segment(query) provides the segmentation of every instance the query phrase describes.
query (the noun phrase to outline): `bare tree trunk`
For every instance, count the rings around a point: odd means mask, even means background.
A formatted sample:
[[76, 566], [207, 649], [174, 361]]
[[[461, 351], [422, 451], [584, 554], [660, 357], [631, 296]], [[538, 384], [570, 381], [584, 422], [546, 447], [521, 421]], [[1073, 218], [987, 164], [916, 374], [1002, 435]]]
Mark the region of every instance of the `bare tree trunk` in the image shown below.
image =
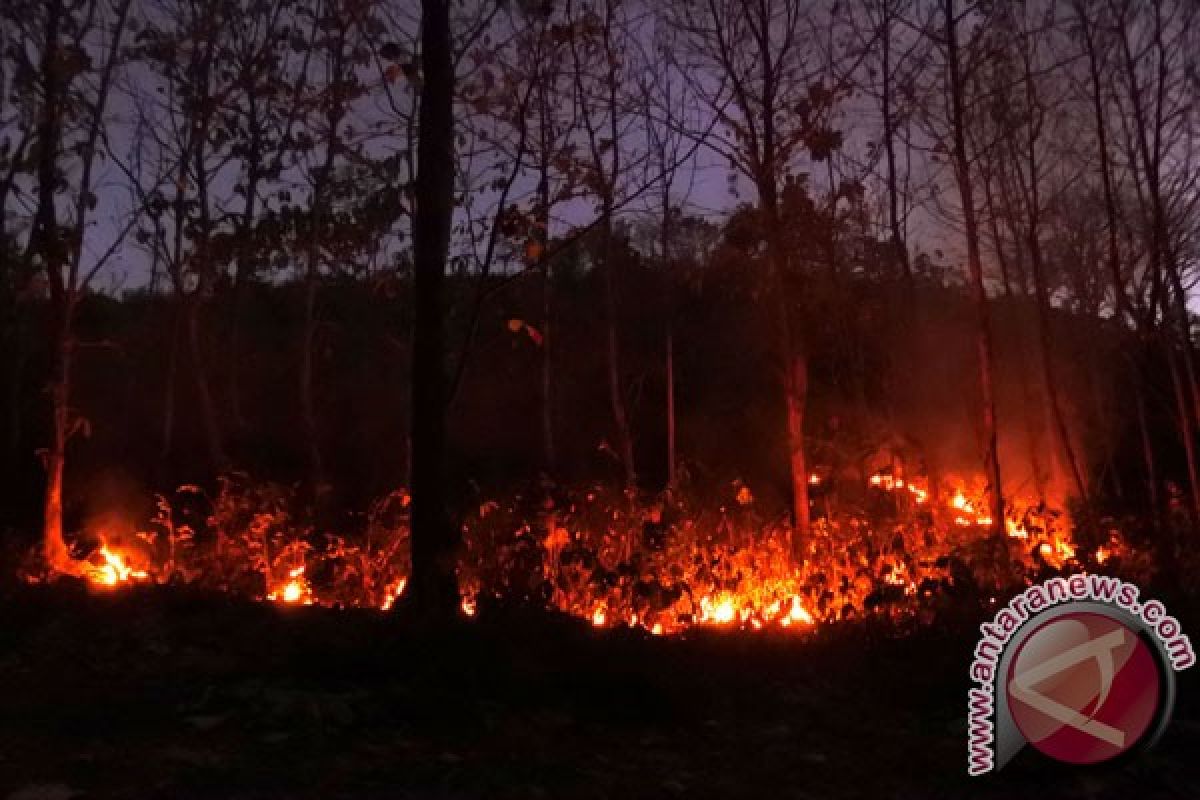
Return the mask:
[[1188, 399], [1187, 390], [1177, 364], [1172, 343], [1166, 338], [1164, 345], [1176, 403], [1177, 421], [1184, 450], [1189, 482], [1191, 504], [1190, 509], [1193, 521], [1200, 521], [1200, 473], [1198, 473], [1195, 448], [1195, 433], [1191, 406]]
[[666, 418], [667, 490], [673, 492], [677, 487], [676, 409], [674, 355], [674, 325], [668, 320], [665, 341]]
[[1150, 435], [1141, 381], [1135, 379], [1132, 383], [1135, 399], [1145, 475], [1147, 494], [1156, 528], [1161, 528], [1161, 505], [1155, 455]]
[[451, 618], [456, 612], [458, 604], [455, 563], [459, 535], [448, 519], [445, 505], [446, 395], [443, 288], [454, 206], [454, 130], [453, 101], [455, 82], [449, 15], [450, 0], [422, 0], [421, 55], [423, 77], [419, 117], [418, 166], [415, 189], [416, 209], [413, 227], [415, 270], [412, 405], [412, 573], [410, 602], [417, 614], [432, 620]]
[[[1028, 220], [1027, 234], [1035, 293], [1040, 361], [1048, 407], [1058, 442], [1058, 450], [1069, 471], [1079, 500], [1086, 505], [1088, 501], [1087, 486], [1072, 444], [1061, 403], [1051, 341], [1048, 318], [1050, 303], [1045, 278], [1040, 236], [1041, 202], [1039, 186], [1040, 181], [1037, 143], [1040, 133], [1041, 120], [1032, 118], [1026, 123], [1025, 158], [1029, 173], [1027, 190]], [[1026, 103], [1030, 114], [1041, 107], [1033, 81], [1033, 72], [1028, 53], [1023, 51], [1024, 77]]]
[[787, 380], [786, 393], [789, 460], [792, 488], [795, 528], [799, 541], [793, 541], [793, 553], [796, 557], [804, 551], [811, 528], [811, 514], [809, 501], [808, 474], [804, 435], [804, 427], [808, 385], [808, 362], [803, 348], [791, 347], [787, 357]]
[[60, 572], [73, 572], [73, 563], [65, 542], [63, 522], [63, 492], [67, 442], [70, 435], [71, 418], [69, 404], [73, 344], [71, 322], [73, 300], [68, 296], [55, 312], [52, 337], [52, 355], [53, 363], [49, 388], [51, 403], [51, 439], [45, 455], [46, 487], [44, 502], [44, 555], [47, 565]]
[[616, 270], [613, 257], [612, 202], [606, 197], [604, 210], [603, 241], [603, 258], [604, 262], [603, 283], [605, 314], [605, 337], [609, 401], [614, 423], [617, 450], [623, 469], [626, 489], [636, 489], [637, 478], [632, 435], [623, 394], [620, 365], [620, 352], [617, 325], [615, 274]]
[[50, 398], [51, 424], [50, 441], [45, 453], [46, 482], [44, 499], [43, 547], [46, 564], [53, 570], [69, 571], [71, 563], [63, 532], [63, 487], [66, 443], [69, 435], [69, 401], [73, 286], [64, 285], [63, 264], [65, 254], [58, 223], [55, 199], [58, 180], [58, 154], [61, 143], [61, 108], [63, 89], [58, 63], [60, 56], [59, 33], [64, 12], [60, 0], [52, 0], [45, 5], [46, 13], [45, 33], [39, 75], [42, 86], [42, 103], [38, 124], [38, 201], [29, 246], [30, 254], [41, 258], [51, 285], [50, 351], [52, 362], [48, 387]]
[[1081, 0], [1075, 0], [1075, 10], [1083, 35], [1089, 70], [1092, 106], [1097, 139], [1097, 146], [1103, 190], [1106, 220], [1108, 229], [1107, 246], [1108, 265], [1114, 292], [1115, 315], [1118, 322], [1122, 321], [1127, 305], [1123, 276], [1121, 272], [1118, 238], [1119, 225], [1108, 146], [1102, 90], [1102, 81], [1093, 28], [1087, 9]]
[[178, 367], [180, 330], [183, 314], [181, 297], [177, 295], [176, 306], [173, 316], [165, 378], [160, 457], [165, 462], [173, 448], [175, 424], [176, 400], [176, 391]]
[[808, 385], [808, 363], [805, 349], [793, 332], [783, 253], [778, 235], [780, 224], [773, 176], [760, 186], [759, 192], [768, 230], [767, 234], [768, 270], [777, 302], [776, 311], [779, 336], [779, 353], [785, 404], [789, 475], [791, 487], [794, 534], [791, 542], [792, 556], [797, 563], [801, 562], [807, 549], [811, 525], [807, 460], [805, 448], [804, 427]]
[[[666, 489], [672, 493], [677, 487], [676, 412], [674, 353], [675, 346], [674, 305], [674, 280], [671, 268], [671, 212], [669, 179], [664, 174], [660, 227], [660, 245], [662, 253], [662, 268], [665, 291], [665, 353], [664, 376], [666, 387]], [[666, 154], [660, 154], [660, 161], [666, 162]]]
[[[1019, 369], [1018, 375], [1027, 443], [1028, 455], [1036, 492], [1039, 502], [1046, 503], [1046, 476], [1041, 460], [1041, 429], [1036, 420], [1034, 397], [1026, 369]], [[998, 223], [998, 216], [991, 184], [993, 174], [990, 170], [984, 180], [984, 192], [990, 231], [997, 259], [1001, 272], [1005, 296], [1011, 301], [1015, 300], [1005, 246]], [[1022, 364], [1027, 363], [1027, 344], [1024, 332], [1025, 325], [1021, 322], [1014, 338], [1018, 358]], [[1023, 267], [1019, 272], [1020, 303], [1014, 303], [1014, 311], [1020, 319], [1025, 315], [1021, 311], [1027, 296]], [[1016, 238], [1016, 226], [1013, 220], [1013, 210], [1004, 192], [1005, 204], [1009, 224]]]
[[[316, 316], [315, 312], [318, 280], [316, 231], [312, 231], [311, 235], [305, 278], [303, 286], [303, 319], [301, 335], [301, 361], [298, 376], [301, 419], [305, 435], [310, 485], [314, 492], [318, 492], [324, 481], [324, 472], [314, 396], [314, 355]], [[319, 224], [315, 218], [313, 224]]]
[[542, 338], [540, 371], [542, 455], [543, 466], [549, 476], [555, 474], [557, 466], [557, 461], [553, 419], [553, 368], [552, 345], [554, 335], [552, 317], [552, 290], [551, 267], [548, 261], [544, 261], [542, 268]]
[[993, 367], [994, 362], [991, 324], [980, 253], [978, 228], [975, 216], [974, 193], [966, 147], [963, 78], [960, 68], [957, 38], [957, 25], [954, 0], [944, 0], [944, 14], [952, 113], [952, 129], [955, 171], [961, 201], [967, 248], [968, 264], [977, 319], [976, 344], [982, 400], [982, 417], [984, 441], [984, 455], [990, 487], [993, 531], [997, 537], [1003, 537], [1005, 529], [1003, 488], [999, 459]]
[[550, 477], [556, 472], [557, 462], [553, 420], [553, 335], [552, 302], [553, 294], [552, 269], [548, 254], [550, 214], [548, 131], [549, 124], [545, 80], [543, 76], [539, 97], [539, 129], [540, 143], [539, 154], [538, 215], [536, 237], [538, 246], [537, 258], [541, 266], [541, 327], [542, 341], [540, 351], [540, 406], [543, 468]]
[[880, 7], [883, 15], [880, 34], [880, 41], [882, 65], [881, 76], [882, 83], [881, 104], [887, 173], [888, 216], [894, 255], [898, 260], [910, 299], [908, 306], [911, 311], [911, 300], [915, 287], [903, 224], [899, 210], [899, 191], [896, 165], [894, 112], [892, 106], [892, 67], [891, 63], [892, 23], [890, 1], [886, 0]]
[[186, 306], [186, 331], [189, 353], [200, 412], [200, 416], [209, 457], [212, 464], [218, 471], [227, 470], [229, 463], [224, 447], [222, 429], [219, 421], [210, 383], [202, 341], [199, 317], [200, 313], [199, 298], [192, 297], [185, 300]]
[[237, 255], [233, 287], [233, 296], [230, 323], [229, 398], [232, 421], [236, 430], [243, 430], [247, 425], [243, 401], [242, 362], [244, 316], [250, 290], [254, 228], [259, 187], [262, 176], [262, 132], [255, 93], [251, 91], [246, 94], [247, 116], [251, 129], [246, 161], [248, 169], [244, 193], [245, 203], [240, 215], [237, 230]]

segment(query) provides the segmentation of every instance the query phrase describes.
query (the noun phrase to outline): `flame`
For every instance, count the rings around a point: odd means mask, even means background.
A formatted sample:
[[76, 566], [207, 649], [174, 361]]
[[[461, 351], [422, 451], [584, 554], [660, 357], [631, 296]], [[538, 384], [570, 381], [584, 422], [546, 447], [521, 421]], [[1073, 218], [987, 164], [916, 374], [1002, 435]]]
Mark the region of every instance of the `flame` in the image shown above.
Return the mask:
[[789, 624], [789, 622], [798, 622], [810, 626], [816, 624], [812, 616], [803, 606], [799, 597], [793, 596], [791, 600], [791, 604], [787, 615], [784, 619], [784, 624]]
[[146, 571], [136, 570], [129, 566], [124, 556], [109, 548], [107, 544], [102, 544], [96, 554], [104, 561], [98, 565], [90, 565], [85, 568], [84, 574], [88, 581], [95, 585], [103, 587], [113, 587], [136, 580], [145, 580], [150, 577]]
[[[874, 490], [895, 493], [899, 502], [885, 513], [897, 515], [885, 538], [873, 520], [848, 514], [814, 521], [821, 531], [798, 557], [789, 547], [787, 526], [763, 522], [760, 514], [721, 520], [723, 527], [715, 528], [701, 515], [665, 526], [667, 534], [649, 545], [643, 522], [662, 510], [631, 509], [626, 498], [611, 502], [601, 490], [578, 494], [546, 516], [544, 529], [534, 520], [508, 527], [520, 507], [489, 500], [480, 505], [478, 517], [463, 523], [470, 553], [458, 564], [462, 614], [474, 617], [480, 591], [499, 596], [512, 586], [503, 568], [512, 566], [506, 547], [541, 557], [532, 574], [552, 590], [545, 604], [597, 627], [637, 626], [651, 635], [675, 635], [697, 625], [751, 630], [786, 629], [798, 632], [852, 615], [871, 613], [904, 616], [916, 611], [907, 602], [928, 579], [942, 579], [938, 559], [992, 520], [981, 512], [984, 480], [948, 481], [936, 496], [946, 512], [935, 528], [926, 515], [910, 515], [916, 505], [930, 502], [935, 493], [925, 477], [882, 473], [867, 478]], [[394, 608], [407, 586], [404, 570], [407, 527], [398, 522], [365, 546], [333, 536], [337, 543], [318, 549], [301, 536], [286, 537], [294, 527], [284, 516], [272, 545], [273, 562], [262, 568], [269, 578], [267, 599], [286, 605], [368, 606], [385, 611]], [[1026, 568], [1046, 563], [1059, 569], [1076, 555], [1070, 531], [1036, 503], [1012, 499], [1004, 525], [1017, 555]], [[131, 567], [125, 554], [105, 544], [80, 569], [92, 584], [111, 587], [152, 576]], [[231, 569], [204, 574], [188, 561], [196, 550], [180, 554], [184, 572], [219, 588], [237, 591], [237, 586], [218, 582], [246, 565], [224, 564]], [[1093, 555], [1102, 564], [1122, 547], [1116, 531]], [[738, 481], [734, 493], [739, 503], [754, 504], [753, 489]], [[322, 585], [318, 590], [310, 585], [305, 567], [321, 565]], [[830, 472], [809, 472], [809, 483], [835, 482]], [[262, 532], [234, 530], [226, 535], [261, 541]], [[867, 600], [881, 588], [891, 589], [880, 606]], [[245, 558], [250, 549], [234, 547], [226, 558]], [[639, 588], [649, 586], [655, 593], [649, 605]]]
[[393, 608], [396, 600], [404, 592], [407, 582], [407, 578], [400, 578], [398, 582], [386, 591], [384, 599], [380, 606], [380, 610], [387, 611]]
[[303, 565], [290, 570], [288, 574], [289, 578], [285, 583], [268, 594], [268, 600], [280, 602], [291, 605], [311, 605], [315, 602], [312, 591], [304, 575], [305, 569]]

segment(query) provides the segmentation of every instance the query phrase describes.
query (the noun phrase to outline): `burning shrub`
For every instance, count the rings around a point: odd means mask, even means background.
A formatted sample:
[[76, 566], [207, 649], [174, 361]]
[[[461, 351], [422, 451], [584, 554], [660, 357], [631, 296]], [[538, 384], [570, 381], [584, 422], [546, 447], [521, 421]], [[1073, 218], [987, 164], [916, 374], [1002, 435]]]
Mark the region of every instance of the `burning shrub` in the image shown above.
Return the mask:
[[[1008, 590], [1058, 570], [1101, 566], [1143, 569], [1150, 562], [1110, 525], [1102, 536], [1093, 534], [1081, 560], [1065, 516], [1038, 505], [1011, 504], [1001, 537], [964, 487], [941, 493], [947, 507], [934, 514], [929, 488], [891, 476], [875, 475], [867, 490], [894, 498], [886, 514], [844, 511], [819, 518], [801, 542], [786, 520], [763, 513], [748, 486], [735, 481], [723, 505], [684, 494], [645, 498], [603, 486], [572, 488], [542, 485], [531, 491], [485, 500], [462, 519], [463, 543], [458, 572], [464, 611], [473, 614], [479, 602], [525, 604], [578, 616], [598, 626], [631, 625], [656, 633], [676, 633], [694, 625], [809, 629], [819, 623], [872, 616], [907, 625], [932, 619], [940, 606], [967, 592]], [[224, 477], [214, 498], [192, 485], [158, 498], [157, 512], [139, 537], [151, 555], [149, 569], [134, 568], [127, 552], [101, 539], [82, 571], [90, 582], [110, 586], [137, 580], [180, 581], [282, 603], [390, 608], [405, 588], [410, 565], [409, 495], [401, 489], [382, 497], [342, 533], [318, 529], [292, 488], [235, 474]]]

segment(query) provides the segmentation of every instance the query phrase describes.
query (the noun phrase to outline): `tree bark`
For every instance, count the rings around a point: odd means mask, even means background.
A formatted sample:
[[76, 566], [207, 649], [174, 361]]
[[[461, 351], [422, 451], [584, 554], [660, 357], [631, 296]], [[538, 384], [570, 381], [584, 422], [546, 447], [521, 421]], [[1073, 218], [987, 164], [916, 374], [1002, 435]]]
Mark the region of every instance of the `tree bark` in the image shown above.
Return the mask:
[[46, 482], [43, 509], [43, 550], [46, 563], [51, 569], [68, 572], [71, 563], [63, 532], [63, 486], [69, 419], [68, 407], [71, 351], [70, 324], [73, 301], [72, 287], [64, 284], [64, 250], [59, 229], [55, 198], [58, 179], [58, 155], [61, 144], [61, 127], [63, 88], [59, 65], [59, 33], [62, 22], [63, 10], [60, 0], [45, 3], [46, 15], [45, 35], [39, 72], [42, 89], [42, 100], [38, 124], [38, 199], [29, 246], [30, 254], [40, 257], [51, 287], [50, 353], [52, 361], [48, 384], [51, 418], [50, 442], [45, 452]]
[[457, 612], [458, 596], [455, 573], [458, 534], [448, 519], [444, 493], [446, 446], [446, 380], [444, 360], [443, 299], [445, 270], [453, 215], [454, 151], [453, 95], [455, 81], [449, 20], [449, 0], [422, 0], [421, 60], [422, 80], [419, 116], [418, 167], [415, 188], [416, 209], [414, 221], [415, 301], [412, 390], [412, 579], [409, 585], [411, 607], [420, 617], [432, 620], [448, 619]]

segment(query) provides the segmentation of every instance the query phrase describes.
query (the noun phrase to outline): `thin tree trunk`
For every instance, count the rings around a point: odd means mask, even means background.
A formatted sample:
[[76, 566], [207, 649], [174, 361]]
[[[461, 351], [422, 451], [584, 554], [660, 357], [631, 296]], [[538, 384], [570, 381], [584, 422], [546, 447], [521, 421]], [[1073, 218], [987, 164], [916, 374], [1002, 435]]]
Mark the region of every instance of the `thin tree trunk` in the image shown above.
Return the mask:
[[[1072, 444], [1062, 407], [1052, 349], [1048, 315], [1050, 304], [1045, 278], [1040, 236], [1040, 220], [1041, 216], [1037, 149], [1040, 121], [1036, 123], [1031, 118], [1026, 125], [1025, 158], [1029, 170], [1027, 194], [1028, 208], [1027, 234], [1035, 293], [1036, 317], [1040, 360], [1048, 408], [1058, 443], [1058, 451], [1067, 467], [1080, 501], [1086, 505], [1088, 501], [1087, 486]], [[1025, 94], [1028, 108], [1032, 110], [1040, 107], [1033, 81], [1032, 69], [1027, 53], [1023, 53]]]
[[787, 429], [789, 445], [789, 460], [792, 488], [795, 528], [799, 540], [793, 542], [793, 555], [798, 557], [806, 546], [811, 527], [808, 474], [804, 435], [805, 412], [807, 403], [808, 381], [808, 364], [806, 354], [802, 347], [791, 347], [786, 366], [787, 372], [786, 402], [787, 406]]
[[[660, 245], [662, 253], [662, 270], [665, 289], [665, 353], [664, 376], [666, 387], [666, 487], [669, 493], [677, 488], [675, 365], [674, 284], [671, 268], [671, 228], [670, 181], [664, 176], [660, 229]], [[660, 161], [665, 165], [666, 159], [665, 154], [660, 154]]]
[[882, 60], [882, 86], [881, 99], [883, 123], [883, 134], [886, 158], [889, 223], [894, 254], [900, 265], [910, 301], [908, 305], [911, 311], [911, 301], [915, 288], [906, 239], [903, 232], [903, 224], [899, 209], [899, 192], [896, 162], [894, 120], [892, 105], [891, 44], [892, 25], [890, 0], [886, 0], [882, 5], [883, 20], [880, 33]]
[[58, 180], [58, 153], [61, 142], [61, 106], [63, 89], [58, 62], [60, 55], [59, 34], [63, 12], [61, 0], [51, 0], [45, 4], [46, 21], [39, 75], [42, 85], [42, 103], [38, 124], [38, 199], [28, 253], [41, 257], [51, 288], [50, 352], [52, 361], [48, 385], [51, 416], [50, 442], [45, 454], [46, 481], [43, 512], [43, 549], [46, 563], [53, 570], [70, 571], [71, 563], [63, 532], [63, 486], [69, 419], [69, 395], [73, 286], [65, 285], [63, 272], [64, 250], [58, 223], [55, 199]]
[[[1018, 369], [1018, 377], [1026, 433], [1028, 456], [1039, 503], [1046, 503], [1046, 477], [1040, 456], [1041, 444], [1041, 430], [1034, 413], [1035, 403], [1028, 375], [1025, 369]], [[1013, 305], [1014, 315], [1020, 320], [1023, 315], [1021, 311], [1027, 296], [1023, 269], [1017, 270], [1020, 274], [1020, 303], [1013, 291], [1009, 266], [1004, 241], [999, 228], [991, 181], [992, 174], [987, 174], [983, 180], [989, 227], [1002, 277], [1005, 296]], [[1019, 323], [1015, 338], [1018, 359], [1021, 364], [1027, 363], [1027, 346], [1023, 323]], [[1010, 225], [1015, 231], [1010, 204], [1006, 202], [1006, 211]]]
[[1145, 476], [1147, 495], [1156, 529], [1161, 529], [1161, 518], [1162, 506], [1160, 500], [1159, 487], [1154, 450], [1150, 434], [1145, 405], [1145, 401], [1141, 381], [1135, 379], [1132, 383], [1135, 400]]
[[1107, 240], [1107, 260], [1114, 293], [1115, 316], [1118, 322], [1122, 320], [1127, 304], [1123, 277], [1121, 271], [1118, 238], [1119, 226], [1107, 139], [1100, 69], [1092, 25], [1087, 10], [1081, 1], [1076, 0], [1075, 9], [1083, 34], [1089, 69], [1092, 106], [1096, 135], [1108, 233]]
[[317, 288], [318, 284], [316, 232], [309, 234], [312, 238], [307, 259], [306, 275], [303, 286], [303, 320], [301, 336], [301, 361], [298, 376], [301, 419], [305, 435], [310, 486], [314, 492], [319, 492], [324, 480], [324, 472], [314, 396], [314, 356]]
[[173, 449], [175, 421], [180, 329], [183, 316], [182, 301], [178, 298], [173, 316], [166, 369], [162, 421], [160, 458], [165, 462]]
[[997, 538], [1003, 537], [1005, 529], [1003, 488], [998, 449], [997, 422], [993, 371], [994, 359], [990, 316], [980, 253], [978, 228], [975, 216], [974, 193], [966, 147], [963, 78], [960, 69], [957, 39], [957, 25], [954, 0], [944, 0], [944, 14], [952, 111], [952, 127], [955, 173], [960, 195], [965, 228], [968, 264], [977, 319], [976, 344], [982, 400], [982, 417], [984, 441], [984, 455], [990, 487], [993, 531]]
[[454, 131], [453, 100], [455, 83], [449, 15], [449, 0], [422, 0], [421, 57], [423, 78], [419, 113], [418, 166], [415, 188], [416, 208], [413, 228], [415, 272], [414, 298], [415, 310], [412, 387], [412, 572], [410, 603], [418, 615], [434, 620], [450, 618], [457, 611], [458, 599], [455, 571], [458, 533], [448, 519], [444, 496], [446, 443], [446, 380], [444, 358], [444, 280], [454, 206]]
[[677, 487], [676, 401], [675, 391], [674, 344], [674, 325], [668, 320], [665, 339], [666, 419], [667, 490], [673, 492]]
[[544, 261], [542, 268], [542, 332], [540, 375], [542, 454], [543, 467], [548, 475], [553, 476], [556, 471], [557, 463], [553, 418], [553, 368], [552, 345], [554, 335], [552, 317], [552, 290], [551, 267], [548, 261]]
[[607, 376], [610, 407], [613, 418], [618, 456], [622, 464], [626, 489], [633, 490], [637, 484], [636, 466], [634, 459], [633, 441], [622, 389], [620, 365], [620, 352], [617, 328], [616, 309], [615, 266], [613, 257], [612, 204], [606, 197], [604, 212], [605, 218], [603, 230], [603, 259], [604, 263], [603, 282], [605, 313], [605, 336]]
[[1195, 447], [1195, 434], [1191, 409], [1186, 388], [1182, 380], [1172, 345], [1169, 340], [1163, 340], [1176, 403], [1177, 421], [1183, 446], [1188, 474], [1191, 506], [1190, 511], [1194, 523], [1200, 520], [1200, 475], [1197, 467]]
[[186, 334], [201, 420], [209, 457], [212, 464], [219, 472], [227, 470], [229, 463], [224, 447], [222, 430], [213, 396], [204, 353], [200, 328], [200, 309], [199, 298], [191, 297], [186, 300]]
[[552, 269], [548, 254], [550, 214], [549, 161], [547, 134], [548, 124], [548, 111], [546, 103], [546, 90], [543, 82], [539, 95], [540, 172], [538, 188], [538, 214], [536, 237], [538, 248], [537, 257], [541, 267], [541, 329], [542, 339], [540, 351], [540, 413], [543, 468], [549, 477], [555, 475], [557, 464], [554, 430], [553, 399], [553, 335], [552, 302], [553, 296]]
[[73, 311], [73, 300], [68, 296], [57, 310], [53, 321], [52, 352], [53, 363], [49, 388], [51, 403], [51, 440], [45, 456], [46, 484], [44, 503], [44, 554], [47, 565], [60, 572], [74, 572], [73, 563], [65, 542], [63, 520], [63, 495], [67, 440], [70, 435], [71, 418], [69, 404], [73, 343], [71, 331], [71, 318]]

